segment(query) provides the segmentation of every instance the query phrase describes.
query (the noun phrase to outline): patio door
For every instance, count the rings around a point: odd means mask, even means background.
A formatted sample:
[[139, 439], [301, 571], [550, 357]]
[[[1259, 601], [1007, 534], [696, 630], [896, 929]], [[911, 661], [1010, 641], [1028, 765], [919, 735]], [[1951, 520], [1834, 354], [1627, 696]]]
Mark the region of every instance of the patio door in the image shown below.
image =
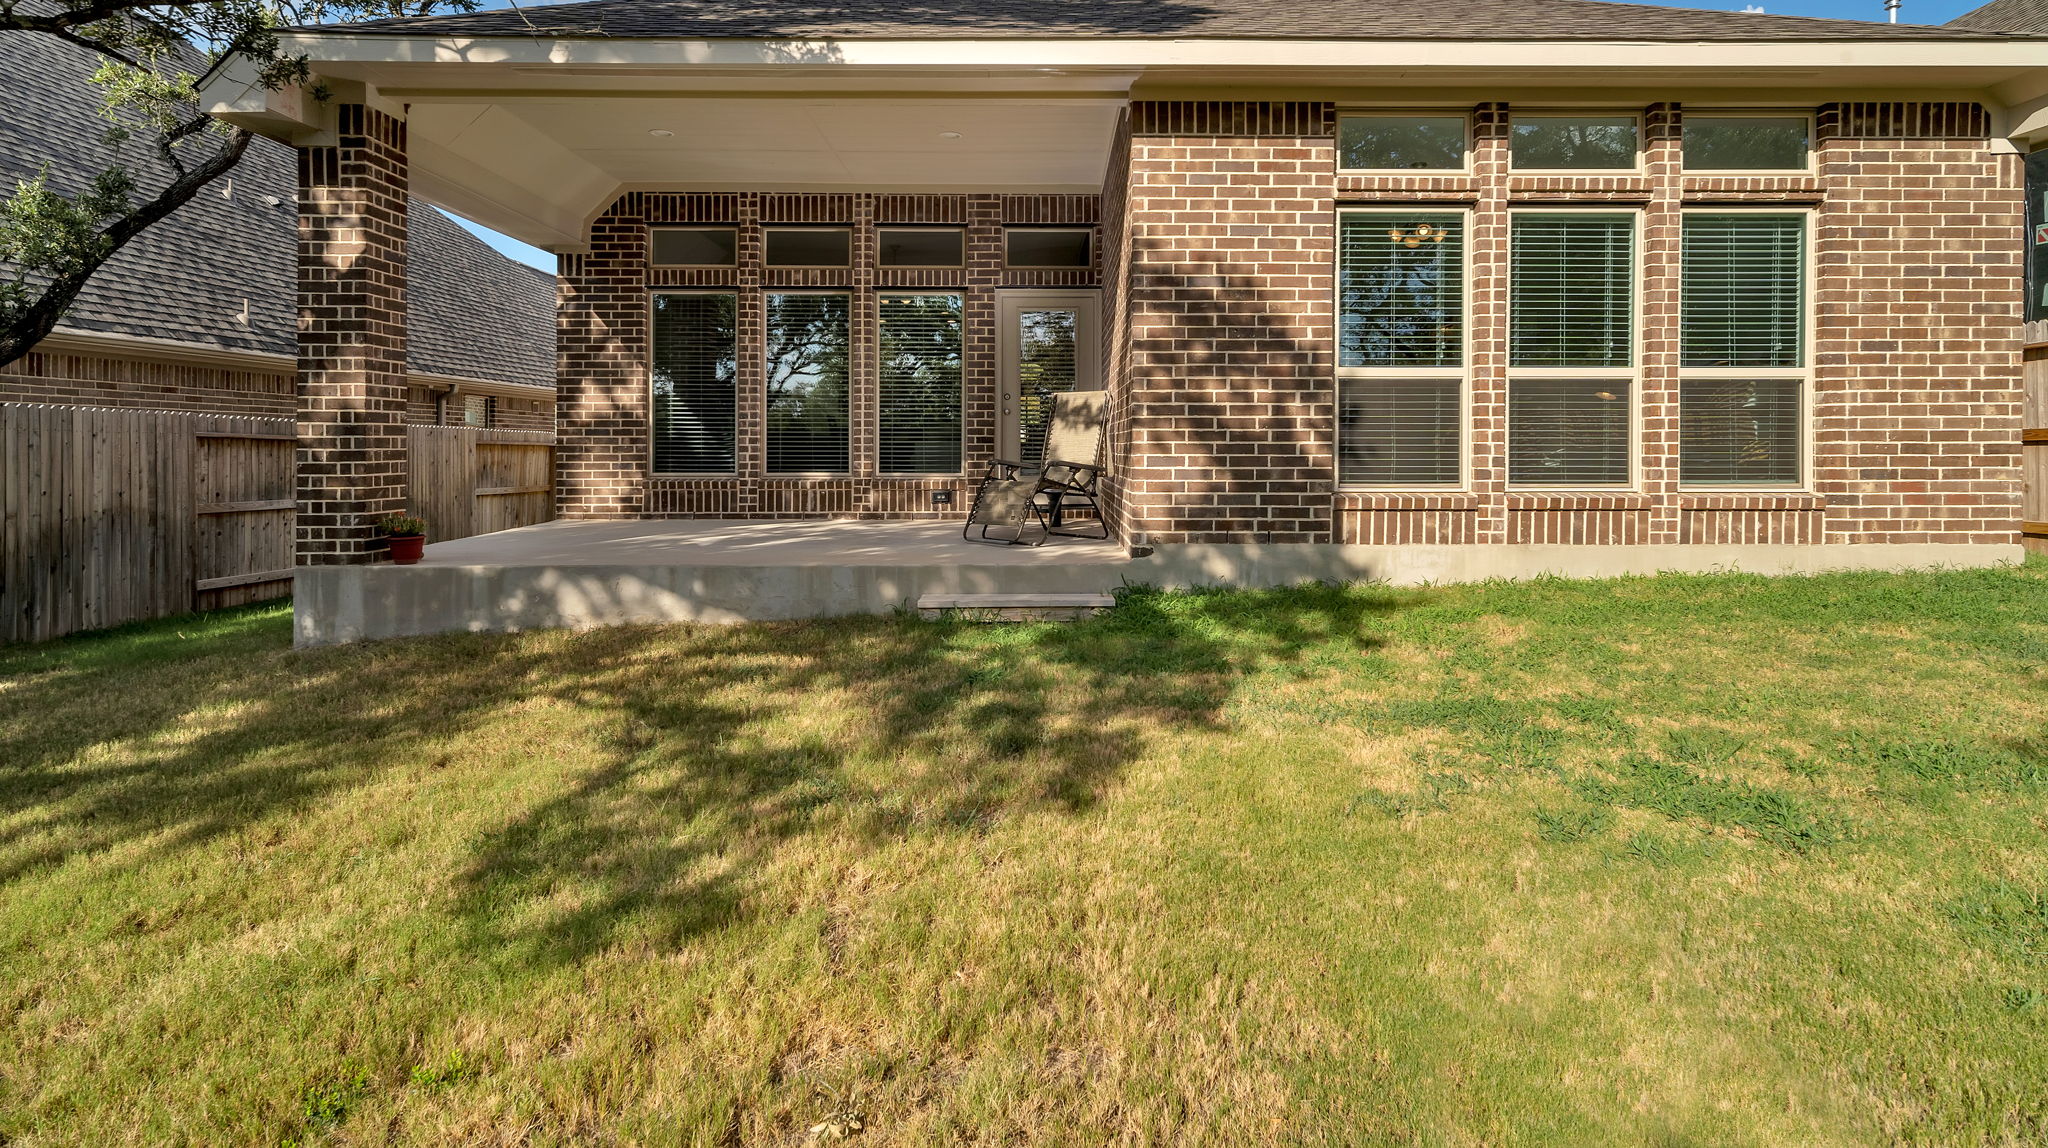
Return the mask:
[[1100, 295], [1091, 291], [1030, 291], [999, 294], [1000, 405], [997, 456], [1033, 465], [1040, 460], [1052, 395], [1063, 391], [1098, 389], [1100, 385]]

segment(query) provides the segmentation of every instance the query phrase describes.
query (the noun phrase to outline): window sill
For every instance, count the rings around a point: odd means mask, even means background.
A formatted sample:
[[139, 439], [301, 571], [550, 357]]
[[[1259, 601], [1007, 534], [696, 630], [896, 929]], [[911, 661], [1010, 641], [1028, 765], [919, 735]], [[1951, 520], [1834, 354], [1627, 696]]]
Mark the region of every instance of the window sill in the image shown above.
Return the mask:
[[1510, 491], [1505, 501], [1509, 511], [1634, 510], [1648, 509], [1652, 504], [1650, 496], [1637, 491], [1624, 490], [1530, 491]]
[[1479, 507], [1477, 494], [1459, 491], [1399, 491], [1369, 488], [1341, 488], [1338, 492], [1339, 509], [1358, 511], [1474, 511]]
[[1828, 501], [1825, 495], [1804, 491], [1782, 490], [1776, 491], [1760, 490], [1680, 491], [1679, 504], [1681, 510], [1741, 510], [1818, 511], [1826, 508]]

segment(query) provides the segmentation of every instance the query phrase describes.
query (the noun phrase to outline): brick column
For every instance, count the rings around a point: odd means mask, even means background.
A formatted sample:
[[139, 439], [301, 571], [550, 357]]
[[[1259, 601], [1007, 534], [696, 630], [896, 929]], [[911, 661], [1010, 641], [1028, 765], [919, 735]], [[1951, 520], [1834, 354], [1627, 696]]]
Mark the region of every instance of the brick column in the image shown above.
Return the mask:
[[1682, 235], [1681, 114], [1678, 104], [1656, 104], [1647, 108], [1645, 149], [1652, 197], [1643, 214], [1640, 261], [1642, 286], [1639, 385], [1641, 488], [1650, 499], [1648, 543], [1667, 546], [1679, 542], [1679, 295]]
[[366, 564], [379, 560], [385, 552], [373, 529], [379, 517], [405, 510], [407, 490], [406, 400], [406, 249], [408, 172], [404, 123], [372, 107], [346, 103], [337, 106], [338, 145], [300, 151], [296, 499], [296, 557], [300, 565]]
[[1327, 543], [1334, 540], [1335, 421], [1334, 336], [1334, 113], [1327, 103], [1138, 102], [1134, 106], [1128, 197], [1130, 350], [1124, 385], [1130, 425], [1124, 511], [1127, 530], [1164, 543]]
[[588, 253], [562, 256], [558, 279], [556, 499], [558, 516], [565, 518], [637, 517], [644, 507], [650, 442], [648, 244], [642, 196], [628, 193], [592, 225]]
[[1502, 544], [1507, 538], [1506, 496], [1509, 279], [1508, 242], [1510, 223], [1507, 183], [1509, 160], [1509, 106], [1503, 103], [1478, 104], [1473, 114], [1472, 164], [1478, 190], [1471, 217], [1470, 312], [1467, 317], [1470, 372], [1471, 484], [1478, 503], [1472, 542]]

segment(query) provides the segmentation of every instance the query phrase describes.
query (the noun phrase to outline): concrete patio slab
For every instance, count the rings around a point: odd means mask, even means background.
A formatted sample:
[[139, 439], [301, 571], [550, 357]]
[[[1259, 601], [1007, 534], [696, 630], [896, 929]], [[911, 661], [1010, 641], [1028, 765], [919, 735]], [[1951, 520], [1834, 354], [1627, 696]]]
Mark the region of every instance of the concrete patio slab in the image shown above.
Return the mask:
[[772, 564], [786, 566], [956, 564], [979, 566], [1040, 566], [1077, 564], [1120, 564], [1128, 561], [1124, 549], [1114, 542], [1056, 536], [1042, 546], [1004, 546], [963, 540], [958, 522], [636, 520], [632, 521], [557, 521], [429, 545], [422, 564], [591, 566], [599, 565], [672, 564], [739, 566]]

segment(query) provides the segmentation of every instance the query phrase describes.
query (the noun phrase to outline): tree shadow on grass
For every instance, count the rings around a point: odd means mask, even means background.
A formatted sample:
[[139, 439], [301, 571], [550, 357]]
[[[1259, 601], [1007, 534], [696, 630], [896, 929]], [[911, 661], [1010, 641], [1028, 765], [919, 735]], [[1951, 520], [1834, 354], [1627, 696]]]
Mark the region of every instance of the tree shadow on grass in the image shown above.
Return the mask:
[[793, 838], [827, 832], [866, 848], [920, 834], [979, 833], [1001, 818], [1036, 810], [1080, 816], [1156, 738], [1215, 725], [1243, 673], [1321, 649], [1374, 647], [1371, 619], [1413, 599], [1389, 592], [1308, 587], [1288, 591], [1178, 595], [1131, 592], [1111, 615], [1083, 624], [991, 627], [872, 618], [729, 627], [625, 627], [576, 635], [454, 636], [293, 653], [280, 626], [232, 632], [194, 652], [77, 642], [34, 658], [0, 656], [0, 887], [68, 857], [146, 842], [145, 856], [175, 853], [283, 813], [317, 806], [391, 773], [427, 768], [450, 740], [505, 722], [516, 707], [542, 702], [571, 708], [584, 767], [557, 792], [484, 839], [458, 880], [453, 909], [473, 950], [492, 959], [544, 964], [578, 960], [626, 935], [665, 946], [737, 920], [760, 873]]

